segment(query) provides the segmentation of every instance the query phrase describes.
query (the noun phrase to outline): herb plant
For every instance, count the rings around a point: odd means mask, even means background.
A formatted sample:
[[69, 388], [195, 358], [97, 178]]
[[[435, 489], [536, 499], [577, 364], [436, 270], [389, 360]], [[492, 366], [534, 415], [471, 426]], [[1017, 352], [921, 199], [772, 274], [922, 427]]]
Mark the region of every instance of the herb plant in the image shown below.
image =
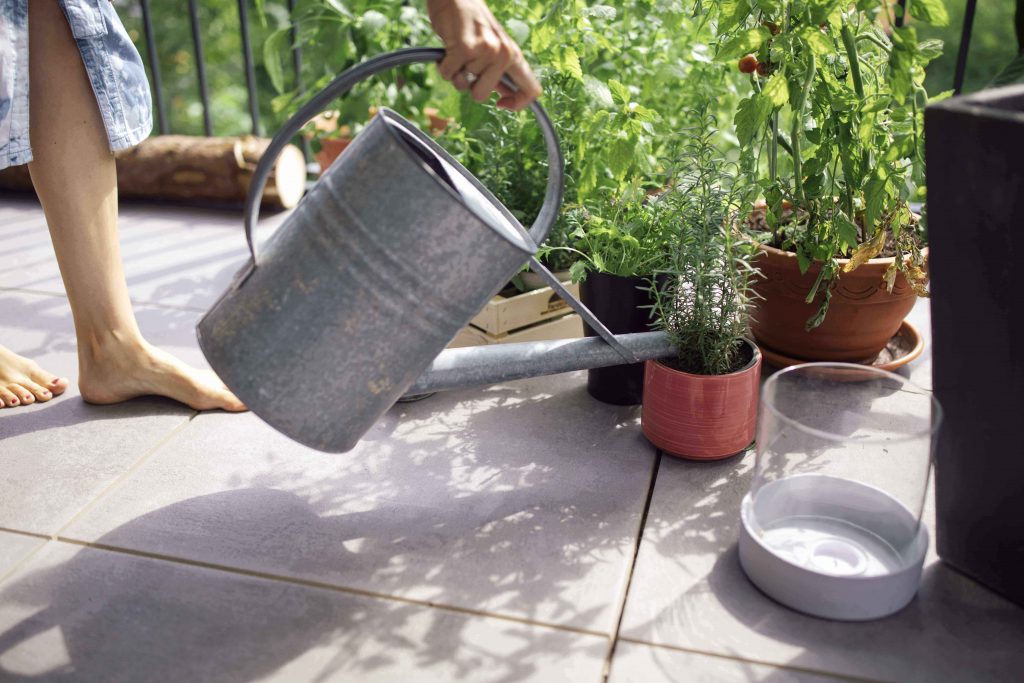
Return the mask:
[[690, 132], [676, 159], [675, 166], [684, 170], [674, 180], [672, 189], [654, 201], [659, 221], [672, 229], [666, 264], [657, 274], [651, 287], [655, 328], [666, 332], [677, 351], [676, 368], [693, 374], [719, 375], [737, 371], [750, 357], [744, 356], [753, 294], [751, 288], [756, 271], [752, 264], [757, 247], [737, 229], [737, 219], [749, 206], [749, 191], [736, 182], [737, 169], [723, 159], [713, 143], [714, 119], [704, 114], [702, 127]]
[[[752, 94], [740, 102], [734, 119], [745, 172], [766, 197], [764, 242], [794, 252], [804, 273], [815, 260], [823, 263], [818, 277], [807, 297], [808, 303], [820, 299], [819, 311], [807, 323], [809, 329], [819, 325], [828, 311], [832, 281], [880, 254], [896, 257], [884, 277], [890, 292], [900, 271], [919, 294], [926, 295], [924, 265], [925, 226], [910, 210], [909, 199], [924, 197], [923, 110], [929, 99], [923, 87], [925, 65], [941, 53], [941, 41], [918, 41], [913, 24], [896, 29], [888, 4], [870, 0], [719, 0], [713, 4], [720, 37], [716, 58], [742, 66], [754, 59], [757, 65], [749, 77]], [[949, 21], [941, 0], [913, 0], [909, 5], [915, 20], [940, 25]]]

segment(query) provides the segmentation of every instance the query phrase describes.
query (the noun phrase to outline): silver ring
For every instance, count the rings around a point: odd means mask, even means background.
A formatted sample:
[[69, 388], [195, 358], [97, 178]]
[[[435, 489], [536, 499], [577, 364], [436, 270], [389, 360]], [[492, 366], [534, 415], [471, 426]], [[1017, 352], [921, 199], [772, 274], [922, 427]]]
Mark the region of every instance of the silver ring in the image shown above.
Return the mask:
[[465, 70], [461, 72], [467, 83], [471, 85], [477, 81], [479, 77], [477, 74]]

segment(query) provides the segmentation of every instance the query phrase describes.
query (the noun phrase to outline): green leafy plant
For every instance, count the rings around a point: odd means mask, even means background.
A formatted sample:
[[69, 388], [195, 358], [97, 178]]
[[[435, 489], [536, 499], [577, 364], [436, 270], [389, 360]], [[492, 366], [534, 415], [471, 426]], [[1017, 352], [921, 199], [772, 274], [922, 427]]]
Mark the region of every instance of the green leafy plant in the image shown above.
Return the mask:
[[[844, 270], [850, 271], [880, 254], [897, 257], [884, 277], [890, 292], [900, 271], [920, 294], [926, 295], [923, 247], [926, 242], [924, 223], [912, 213], [908, 200], [924, 196], [923, 110], [929, 99], [923, 87], [924, 67], [942, 52], [941, 41], [918, 41], [914, 24], [895, 29], [885, 4], [869, 0], [720, 0], [714, 6], [720, 35], [717, 59], [730, 62], [752, 54], [759, 66], [749, 77], [753, 93], [739, 103], [734, 120], [745, 172], [766, 198], [762, 239], [773, 246], [795, 252], [804, 273], [815, 260], [824, 264], [806, 300], [810, 303], [820, 297], [820, 308], [807, 324], [809, 329], [818, 326], [827, 314], [832, 284]], [[916, 20], [941, 25], [949, 22], [942, 0], [913, 0], [909, 9]]]
[[714, 119], [704, 114], [702, 127], [690, 132], [676, 157], [674, 166], [684, 170], [674, 181], [672, 188], [653, 203], [658, 221], [671, 230], [666, 262], [652, 281], [654, 327], [666, 332], [677, 351], [676, 368], [692, 374], [719, 375], [737, 371], [750, 357], [744, 357], [753, 294], [751, 288], [756, 271], [752, 264], [757, 248], [737, 227], [737, 219], [749, 206], [749, 191], [736, 182], [737, 169], [723, 159], [713, 143]]
[[603, 204], [596, 204], [596, 210], [578, 206], [569, 209], [566, 215], [573, 247], [564, 248], [576, 254], [578, 258], [570, 270], [571, 279], [576, 283], [586, 278], [587, 273], [593, 271], [626, 277], [634, 276], [649, 277], [663, 264], [669, 226], [664, 217], [664, 207], [657, 199], [650, 196], [638, 179], [634, 180], [620, 192], [607, 191]]

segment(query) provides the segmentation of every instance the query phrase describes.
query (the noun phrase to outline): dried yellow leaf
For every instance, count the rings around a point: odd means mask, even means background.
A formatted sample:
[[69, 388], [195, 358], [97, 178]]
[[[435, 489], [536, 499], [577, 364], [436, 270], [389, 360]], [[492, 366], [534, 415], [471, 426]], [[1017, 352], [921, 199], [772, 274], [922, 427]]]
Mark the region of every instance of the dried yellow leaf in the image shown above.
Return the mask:
[[884, 248], [886, 239], [886, 232], [880, 229], [871, 240], [860, 245], [854, 250], [849, 261], [843, 268], [843, 272], [851, 272], [867, 262], [881, 253]]

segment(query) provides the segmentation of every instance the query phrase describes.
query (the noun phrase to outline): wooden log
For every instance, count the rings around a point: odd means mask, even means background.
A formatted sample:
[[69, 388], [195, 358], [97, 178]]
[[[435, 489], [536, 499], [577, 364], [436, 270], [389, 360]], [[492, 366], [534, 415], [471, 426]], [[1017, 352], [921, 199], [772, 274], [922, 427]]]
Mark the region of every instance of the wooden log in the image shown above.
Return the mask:
[[[116, 153], [119, 193], [121, 197], [242, 204], [247, 194], [255, 168], [269, 144], [269, 139], [252, 137], [208, 137], [168, 135], [149, 138], [133, 148]], [[295, 207], [305, 190], [306, 170], [304, 157], [297, 147], [289, 145], [281, 154], [268, 181], [262, 205], [283, 208]], [[0, 190], [32, 191], [27, 165], [0, 170]]]

